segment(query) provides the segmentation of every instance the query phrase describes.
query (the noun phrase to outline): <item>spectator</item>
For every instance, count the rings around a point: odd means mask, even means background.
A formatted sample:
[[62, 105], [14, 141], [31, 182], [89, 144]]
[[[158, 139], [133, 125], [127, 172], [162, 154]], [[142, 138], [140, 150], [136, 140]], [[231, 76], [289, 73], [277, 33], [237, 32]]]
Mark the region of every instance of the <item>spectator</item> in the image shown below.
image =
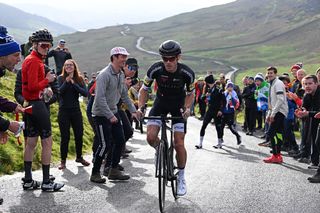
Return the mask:
[[257, 129], [262, 129], [262, 123], [265, 123], [266, 113], [266, 112], [268, 108], [268, 102], [269, 90], [269, 86], [268, 82], [264, 81], [264, 78], [262, 74], [260, 73], [259, 73], [254, 78], [256, 86], [255, 94], [255, 98], [257, 101], [257, 117], [258, 125]]
[[58, 46], [54, 49], [49, 51], [47, 55], [46, 62], [47, 66], [49, 63], [49, 59], [50, 57], [54, 57], [54, 59], [56, 67], [56, 74], [57, 76], [61, 75], [62, 69], [64, 64], [66, 60], [71, 59], [72, 59], [71, 53], [70, 53], [68, 48], [66, 47], [65, 46], [66, 43], [64, 39], [61, 39], [58, 44]]
[[268, 108], [269, 108], [266, 119], [270, 126], [268, 131], [268, 135], [271, 141], [272, 151], [272, 156], [264, 159], [263, 161], [266, 163], [282, 163], [283, 159], [281, 155], [281, 147], [283, 142], [284, 120], [287, 116], [288, 112], [288, 107], [287, 100], [285, 92], [285, 87], [282, 81], [277, 78], [277, 67], [268, 67], [267, 70], [267, 74], [270, 85], [270, 91], [268, 99], [268, 104], [269, 102]]
[[244, 100], [245, 104], [245, 121], [247, 125], [248, 129], [249, 130], [245, 133], [248, 135], [253, 135], [254, 127], [255, 129], [256, 118], [257, 106], [257, 102], [254, 96], [255, 94], [256, 87], [254, 82], [254, 78], [253, 77], [249, 77], [248, 80], [248, 85], [243, 89], [242, 96]]
[[206, 112], [206, 103], [205, 98], [202, 98], [202, 95], [205, 84], [205, 82], [203, 77], [199, 77], [196, 83], [195, 84], [195, 92], [196, 94], [195, 99], [195, 103], [199, 106], [200, 118], [198, 119], [203, 120], [204, 116]]
[[23, 57], [24, 58], [25, 58], [31, 53], [30, 49], [32, 49], [32, 45], [31, 36], [29, 36], [28, 41], [27, 43], [21, 45], [21, 53]]
[[76, 162], [80, 163], [85, 166], [89, 166], [91, 164], [83, 159], [82, 153], [83, 139], [83, 122], [82, 115], [79, 102], [79, 95], [86, 97], [88, 92], [83, 78], [79, 74], [79, 70], [78, 66], [74, 60], [68, 59], [64, 64], [62, 71], [62, 73], [58, 78], [59, 89], [60, 93], [59, 100], [59, 109], [58, 118], [61, 140], [60, 146], [61, 162], [60, 166], [58, 168], [61, 170], [66, 168], [66, 161], [68, 152], [68, 148], [70, 137], [70, 125], [72, 128], [74, 133], [76, 152]]

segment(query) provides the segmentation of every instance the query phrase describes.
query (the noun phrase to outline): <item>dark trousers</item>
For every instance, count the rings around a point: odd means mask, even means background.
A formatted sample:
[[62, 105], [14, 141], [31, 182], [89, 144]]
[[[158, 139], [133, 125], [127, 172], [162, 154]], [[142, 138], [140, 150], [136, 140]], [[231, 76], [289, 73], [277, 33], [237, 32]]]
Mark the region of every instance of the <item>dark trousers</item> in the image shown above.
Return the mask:
[[[121, 119], [124, 135], [125, 142], [122, 147], [121, 149], [122, 151], [125, 147], [125, 143], [132, 137], [133, 133], [132, 127], [130, 123], [129, 119], [126, 112], [122, 110], [118, 110], [119, 115]], [[110, 150], [107, 152], [106, 159], [105, 167], [110, 167], [112, 164], [112, 153]], [[113, 147], [113, 144], [112, 145]]]
[[58, 117], [59, 129], [60, 127], [61, 141], [60, 146], [61, 160], [66, 160], [68, 152], [68, 149], [70, 137], [70, 126], [72, 127], [74, 135], [75, 141], [76, 152], [77, 158], [81, 158], [82, 157], [83, 135], [83, 123], [82, 114], [80, 109], [59, 109]]
[[299, 148], [297, 144], [296, 139], [294, 133], [294, 119], [285, 119], [284, 126], [284, 143], [283, 145], [291, 149], [298, 150]]
[[123, 145], [124, 145], [125, 141], [122, 124], [120, 117], [118, 113], [114, 114], [117, 117], [118, 121], [117, 123], [111, 123], [110, 120], [105, 117], [96, 116], [94, 119], [97, 133], [99, 142], [99, 145], [94, 155], [94, 159], [93, 160], [94, 164], [92, 172], [95, 173], [99, 173], [102, 162], [108, 150], [109, 150], [112, 155], [111, 164], [112, 168], [116, 168], [119, 165]]
[[249, 108], [245, 107], [245, 118], [247, 125], [248, 131], [253, 132], [256, 124], [256, 113], [257, 109], [255, 108]]
[[225, 125], [227, 125], [228, 126], [230, 130], [235, 136], [240, 137], [239, 133], [237, 132], [236, 127], [234, 120], [234, 113], [226, 113], [228, 114], [223, 114], [222, 125], [222, 136], [223, 134], [223, 133]]
[[203, 118], [205, 116], [206, 110], [206, 104], [205, 100], [204, 100], [200, 98], [199, 97], [198, 101], [200, 116]]
[[284, 124], [285, 116], [281, 113], [279, 112], [275, 115], [274, 120], [270, 125], [268, 132], [268, 137], [269, 135], [271, 143], [272, 147], [272, 150], [273, 154], [280, 154], [281, 150], [281, 147], [283, 143]]
[[204, 136], [205, 135], [205, 131], [207, 126], [211, 121], [213, 118], [214, 120], [214, 121], [218, 137], [218, 138], [222, 138], [223, 134], [222, 126], [222, 116], [218, 117], [217, 114], [218, 111], [216, 110], [214, 110], [209, 107], [208, 111], [205, 114], [202, 125], [200, 132], [200, 136]]
[[301, 130], [301, 139], [300, 148], [300, 152], [302, 156], [302, 157], [309, 158], [311, 153], [311, 120], [308, 118], [304, 118], [302, 119]]

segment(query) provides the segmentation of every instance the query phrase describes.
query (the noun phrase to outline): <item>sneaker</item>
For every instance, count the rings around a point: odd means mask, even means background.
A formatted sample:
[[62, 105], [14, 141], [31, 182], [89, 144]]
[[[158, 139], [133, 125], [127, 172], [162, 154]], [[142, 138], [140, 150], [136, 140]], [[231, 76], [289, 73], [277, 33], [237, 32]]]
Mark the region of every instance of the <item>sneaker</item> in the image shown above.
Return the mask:
[[309, 165], [308, 168], [308, 169], [315, 170], [316, 170], [320, 167], [318, 165], [311, 163], [310, 167]]
[[277, 154], [276, 157], [278, 158], [278, 162], [276, 163], [283, 163], [283, 158], [281, 154]]
[[90, 178], [90, 181], [96, 183], [105, 183], [106, 181], [106, 179], [100, 176], [102, 175], [99, 173], [95, 173], [97, 174], [92, 174]]
[[130, 179], [130, 176], [125, 174], [123, 174], [123, 172], [116, 168], [111, 168], [108, 175], [108, 179], [111, 180], [126, 180]]
[[64, 185], [64, 183], [60, 184], [61, 183], [56, 183], [52, 181], [47, 182], [49, 183], [42, 183], [41, 187], [42, 191], [57, 191], [61, 189]]
[[268, 147], [271, 143], [270, 141], [266, 141], [259, 143], [258, 146]]
[[310, 164], [311, 160], [309, 159], [311, 158], [303, 157], [297, 160], [302, 163]]
[[23, 181], [22, 185], [24, 190], [34, 189], [38, 189], [40, 187], [41, 183], [38, 181], [33, 180], [26, 182], [27, 181]]
[[[52, 175], [49, 175], [49, 179], [50, 181], [54, 181], [55, 179], [56, 178]], [[25, 182], [25, 178], [23, 177], [21, 178], [22, 182]]]
[[195, 145], [196, 149], [202, 149], [202, 146], [200, 145]]
[[317, 172], [316, 174], [308, 178], [309, 182], [314, 183], [320, 183], [320, 173]]
[[253, 136], [253, 132], [252, 131], [248, 131], [246, 134], [246, 135]]
[[4, 204], [3, 203], [3, 198], [0, 198], [0, 205]]
[[184, 196], [187, 192], [186, 186], [186, 182], [185, 179], [181, 178], [178, 177], [177, 184], [177, 196]]
[[272, 156], [264, 159], [262, 160], [266, 163], [282, 163], [283, 159], [282, 161], [282, 156], [281, 158], [276, 155], [273, 154]]
[[64, 160], [62, 160], [61, 163], [58, 168], [60, 170], [66, 169], [66, 161]]
[[237, 145], [240, 145], [242, 143], [241, 138], [241, 136], [239, 134], [237, 137]]
[[77, 158], [75, 161], [78, 163], [80, 163], [84, 166], [88, 166], [91, 164], [89, 162], [85, 160], [81, 157], [82, 158]]
[[213, 146], [213, 147], [217, 149], [222, 148], [222, 144], [218, 142], [218, 144]]

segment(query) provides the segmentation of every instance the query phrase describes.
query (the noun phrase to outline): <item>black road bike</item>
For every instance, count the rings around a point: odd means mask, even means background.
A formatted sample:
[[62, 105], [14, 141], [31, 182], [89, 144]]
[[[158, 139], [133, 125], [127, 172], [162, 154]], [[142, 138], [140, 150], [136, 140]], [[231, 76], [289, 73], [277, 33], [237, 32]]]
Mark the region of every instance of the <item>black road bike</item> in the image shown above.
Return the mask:
[[[175, 154], [174, 145], [173, 135], [172, 120], [181, 119], [181, 117], [167, 117], [164, 115], [159, 116], [155, 116], [145, 117], [142, 119], [151, 120], [161, 120], [162, 123], [161, 128], [161, 136], [159, 145], [156, 151], [156, 165], [155, 176], [158, 180], [158, 188], [159, 204], [160, 212], [163, 212], [165, 208], [165, 200], [166, 186], [171, 187], [173, 196], [176, 200], [178, 198], [177, 193], [177, 183], [178, 169], [175, 163], [174, 158]], [[167, 135], [167, 131], [171, 132], [170, 133], [169, 141]], [[171, 125], [169, 127], [166, 123], [170, 121]]]

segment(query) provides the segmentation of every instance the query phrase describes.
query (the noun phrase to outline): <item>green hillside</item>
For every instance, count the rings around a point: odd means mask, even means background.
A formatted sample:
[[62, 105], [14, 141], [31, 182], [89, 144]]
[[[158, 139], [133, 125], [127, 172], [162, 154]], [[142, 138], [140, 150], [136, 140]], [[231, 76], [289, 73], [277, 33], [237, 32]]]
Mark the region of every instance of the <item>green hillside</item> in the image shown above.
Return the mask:
[[143, 37], [142, 48], [156, 52], [161, 42], [168, 39], [174, 39], [180, 42], [183, 48], [183, 61], [192, 67], [198, 73], [204, 73], [208, 70], [214, 70], [218, 72], [228, 72], [231, 68], [214, 62], [218, 61], [244, 69], [264, 67], [271, 65], [286, 66], [293, 64], [297, 61], [301, 61], [305, 64], [313, 64], [318, 62], [319, 43], [320, 39], [320, 5], [318, 0], [240, 0], [228, 4], [206, 8], [175, 16], [156, 22], [132, 25], [121, 25], [60, 36], [66, 39], [74, 57], [79, 63], [81, 69], [90, 72], [97, 71], [107, 64], [109, 60], [109, 50], [115, 46], [123, 46], [127, 48], [133, 57], [137, 57], [143, 72], [159, 57], [139, 51], [136, 47], [138, 38]]
[[[4, 145], [0, 145], [0, 174], [8, 174], [14, 171], [19, 171], [23, 170], [23, 149], [24, 145], [19, 146], [16, 140], [12, 134], [8, 143]], [[53, 142], [52, 161], [54, 163], [60, 162], [60, 133], [58, 125], [57, 117], [58, 109], [58, 104], [56, 103], [51, 106], [51, 114]], [[15, 75], [11, 73], [7, 72], [5, 77], [0, 78], [0, 86], [1, 96], [5, 97], [13, 101], [15, 100], [13, 96], [14, 93]], [[93, 132], [91, 127], [87, 120], [85, 112], [85, 105], [83, 102], [81, 106], [84, 124], [84, 131], [83, 142], [84, 140], [83, 151], [85, 153], [90, 153], [92, 145], [93, 139]], [[40, 168], [41, 150], [41, 144], [39, 140], [38, 142], [37, 151], [34, 158], [33, 168]], [[71, 137], [69, 147], [69, 152], [68, 157], [74, 159], [75, 157], [75, 149], [73, 136], [73, 132], [71, 130]], [[5, 116], [11, 120], [16, 119], [14, 115], [6, 112]], [[23, 137], [21, 135], [19, 140], [23, 141]]]

